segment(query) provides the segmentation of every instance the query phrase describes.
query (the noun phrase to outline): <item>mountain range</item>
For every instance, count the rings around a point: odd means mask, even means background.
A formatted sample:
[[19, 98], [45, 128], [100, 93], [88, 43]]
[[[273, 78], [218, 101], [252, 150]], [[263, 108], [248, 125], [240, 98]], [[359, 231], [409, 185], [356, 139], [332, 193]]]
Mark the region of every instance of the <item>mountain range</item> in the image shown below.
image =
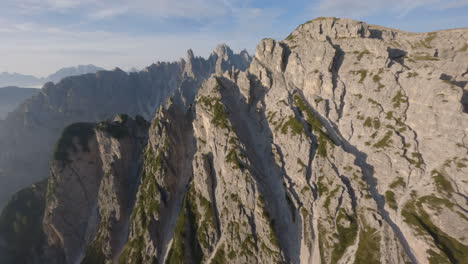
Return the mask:
[[10, 86], [27, 87], [40, 87], [44, 84], [48, 82], [52, 82], [57, 83], [62, 79], [69, 76], [73, 76], [96, 72], [105, 69], [92, 65], [78, 65], [80, 66], [73, 67], [63, 68], [52, 74], [46, 77], [38, 77], [30, 75], [26, 75], [18, 73], [10, 73], [6, 72], [0, 73], [0, 87]]
[[1, 187], [17, 178], [27, 180], [7, 190], [38, 181], [13, 195], [0, 216], [0, 261], [7, 263], [357, 263], [468, 263], [468, 93], [468, 28], [424, 33], [411, 33], [341, 18], [318, 18], [300, 25], [285, 40], [262, 39], [252, 58], [245, 52], [236, 55], [225, 45], [218, 46], [208, 59], [196, 57], [189, 51], [186, 60], [174, 63], [157, 63], [140, 72], [128, 74], [118, 69], [63, 79], [59, 84], [47, 84], [38, 96], [24, 104], [0, 124], [0, 167], [4, 173]]
[[192, 101], [198, 86], [213, 73], [226, 71], [233, 67], [244, 69], [250, 64], [250, 57], [246, 51], [236, 54], [226, 45], [219, 45], [208, 59], [194, 56], [193, 51], [188, 51], [186, 60], [182, 59], [177, 62], [158, 62], [139, 72], [128, 73], [117, 68], [112, 71], [100, 71], [88, 74], [68, 77], [55, 84], [51, 82], [45, 84], [38, 95], [29, 99], [8, 115], [4, 120], [0, 120], [0, 207], [2, 207], [11, 195], [19, 189], [27, 186], [41, 179], [46, 178], [49, 172], [49, 162], [56, 142], [62, 131], [66, 126], [76, 122], [96, 122], [108, 119], [119, 113], [125, 113], [132, 116], [140, 115], [149, 121], [159, 106], [170, 96], [180, 92], [183, 105]]

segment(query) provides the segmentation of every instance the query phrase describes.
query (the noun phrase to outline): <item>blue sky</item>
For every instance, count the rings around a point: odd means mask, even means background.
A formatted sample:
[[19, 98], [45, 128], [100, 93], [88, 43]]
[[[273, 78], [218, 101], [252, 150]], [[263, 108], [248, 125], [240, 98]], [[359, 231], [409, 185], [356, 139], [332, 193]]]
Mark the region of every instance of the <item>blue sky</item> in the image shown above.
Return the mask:
[[421, 32], [460, 27], [468, 27], [468, 0], [291, 0], [287, 1], [271, 0], [71, 0], [0, 0], [0, 71], [16, 72], [44, 76], [62, 67], [90, 63], [110, 69], [117, 66], [126, 69], [133, 67], [142, 68], [156, 61], [173, 61], [185, 56], [187, 49], [192, 48], [196, 55], [208, 56], [218, 43], [226, 43], [236, 51], [243, 49], [253, 52], [258, 41], [266, 37], [281, 39], [285, 37], [301, 23], [319, 16], [331, 16], [351, 18], [408, 31]]

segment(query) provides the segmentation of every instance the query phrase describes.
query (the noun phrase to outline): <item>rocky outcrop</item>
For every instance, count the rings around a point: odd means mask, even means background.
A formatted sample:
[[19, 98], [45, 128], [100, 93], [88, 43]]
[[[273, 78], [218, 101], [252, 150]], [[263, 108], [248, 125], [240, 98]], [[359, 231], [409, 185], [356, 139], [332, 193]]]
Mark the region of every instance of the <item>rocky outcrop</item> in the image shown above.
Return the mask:
[[141, 115], [148, 120], [152, 118], [156, 109], [170, 96], [179, 94], [180, 104], [185, 105], [187, 101], [192, 101], [197, 89], [201, 83], [213, 73], [234, 69], [245, 69], [251, 60], [249, 56], [245, 51], [235, 55], [226, 45], [220, 45], [207, 59], [196, 57], [189, 50], [187, 60], [171, 63], [159, 62], [148, 67], [144, 71], [133, 73], [127, 73], [119, 69], [65, 78], [57, 84], [47, 82], [38, 95], [28, 100], [7, 117], [0, 125], [0, 207], [2, 207], [10, 195], [19, 188], [30, 184], [47, 176], [50, 156], [54, 145], [65, 126], [78, 122], [97, 122], [111, 118], [116, 114], [125, 113], [131, 116]]
[[[87, 149], [65, 147], [67, 165], [58, 167], [64, 155], [56, 156], [49, 181], [49, 190], [60, 190], [45, 204], [44, 233], [49, 245], [44, 247], [45, 260], [69, 263], [247, 263], [464, 263], [468, 257], [468, 214], [467, 199], [468, 151], [466, 139], [468, 117], [465, 111], [468, 31], [464, 29], [415, 34], [370, 25], [357, 21], [333, 18], [320, 18], [301, 25], [283, 42], [264, 38], [257, 47], [255, 56], [247, 71], [232, 70], [212, 76], [202, 84], [191, 103], [178, 93], [158, 110], [148, 130], [147, 144], [143, 135], [139, 144], [131, 143], [135, 151], [116, 151], [113, 156], [139, 168], [128, 174], [127, 165], [114, 166], [114, 181], [123, 182], [126, 176], [131, 179], [125, 194], [117, 195], [115, 184], [104, 181], [107, 164], [122, 164], [104, 158], [102, 149], [117, 149], [117, 142], [110, 144], [111, 134], [98, 132], [93, 124], [89, 129], [92, 133], [74, 133], [64, 146], [85, 141], [81, 135], [91, 135]], [[124, 211], [115, 197], [131, 201]], [[104, 189], [112, 191], [105, 192], [108, 202], [100, 202]], [[125, 216], [109, 221], [118, 212]], [[62, 251], [62, 259], [50, 254]], [[137, 137], [131, 135], [125, 140], [133, 142]], [[74, 173], [70, 168], [79, 168], [82, 172]], [[59, 220], [65, 214], [70, 222]], [[70, 209], [70, 202], [79, 204]]]
[[143, 118], [139, 117], [134, 120], [125, 115], [120, 115], [112, 122], [105, 122], [97, 124], [87, 123], [77, 123], [67, 127], [58, 143], [58, 148], [54, 154], [55, 158], [51, 165], [51, 175], [48, 180], [47, 201], [43, 224], [49, 246], [45, 253], [45, 258], [50, 263], [76, 263], [78, 259], [82, 260], [86, 263], [101, 263], [100, 259], [118, 252], [126, 239], [129, 219], [133, 204], [141, 167], [143, 149], [146, 144], [149, 124]]

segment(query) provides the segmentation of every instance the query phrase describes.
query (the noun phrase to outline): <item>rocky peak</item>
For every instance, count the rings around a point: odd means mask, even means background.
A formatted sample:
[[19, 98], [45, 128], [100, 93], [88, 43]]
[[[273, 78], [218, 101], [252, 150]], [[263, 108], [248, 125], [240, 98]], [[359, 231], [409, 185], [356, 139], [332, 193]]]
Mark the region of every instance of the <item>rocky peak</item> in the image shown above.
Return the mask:
[[321, 17], [307, 22], [299, 26], [289, 37], [293, 37], [297, 34], [306, 34], [310, 37], [316, 39], [324, 41], [328, 38], [336, 39], [341, 38], [366, 38], [371, 36], [368, 24], [364, 22], [348, 19], [344, 19], [332, 17]]
[[234, 55], [234, 54], [230, 47], [224, 43], [218, 45], [217, 46], [213, 52], [212, 54], [216, 54], [219, 58], [222, 58], [226, 60]]

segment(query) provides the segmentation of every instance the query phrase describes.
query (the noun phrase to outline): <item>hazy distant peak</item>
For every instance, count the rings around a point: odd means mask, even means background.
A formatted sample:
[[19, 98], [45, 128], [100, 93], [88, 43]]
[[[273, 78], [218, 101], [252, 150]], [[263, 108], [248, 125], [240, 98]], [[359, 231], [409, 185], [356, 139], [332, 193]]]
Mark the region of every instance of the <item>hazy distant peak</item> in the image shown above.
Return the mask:
[[62, 79], [66, 77], [79, 75], [91, 73], [96, 73], [97, 71], [104, 70], [103, 68], [91, 64], [89, 65], [80, 65], [73, 67], [69, 67], [63, 68], [45, 78], [45, 81], [51, 81], [55, 83], [59, 82]]
[[90, 64], [88, 65], [80, 65], [72, 67], [68, 67], [60, 69], [56, 72], [46, 77], [41, 78], [31, 75], [26, 75], [18, 73], [10, 73], [6, 72], [0, 73], [0, 87], [10, 86], [29, 87], [40, 87], [47, 82], [52, 82], [56, 83], [66, 77], [79, 75], [91, 73], [96, 73], [97, 71], [104, 70], [103, 68]]

